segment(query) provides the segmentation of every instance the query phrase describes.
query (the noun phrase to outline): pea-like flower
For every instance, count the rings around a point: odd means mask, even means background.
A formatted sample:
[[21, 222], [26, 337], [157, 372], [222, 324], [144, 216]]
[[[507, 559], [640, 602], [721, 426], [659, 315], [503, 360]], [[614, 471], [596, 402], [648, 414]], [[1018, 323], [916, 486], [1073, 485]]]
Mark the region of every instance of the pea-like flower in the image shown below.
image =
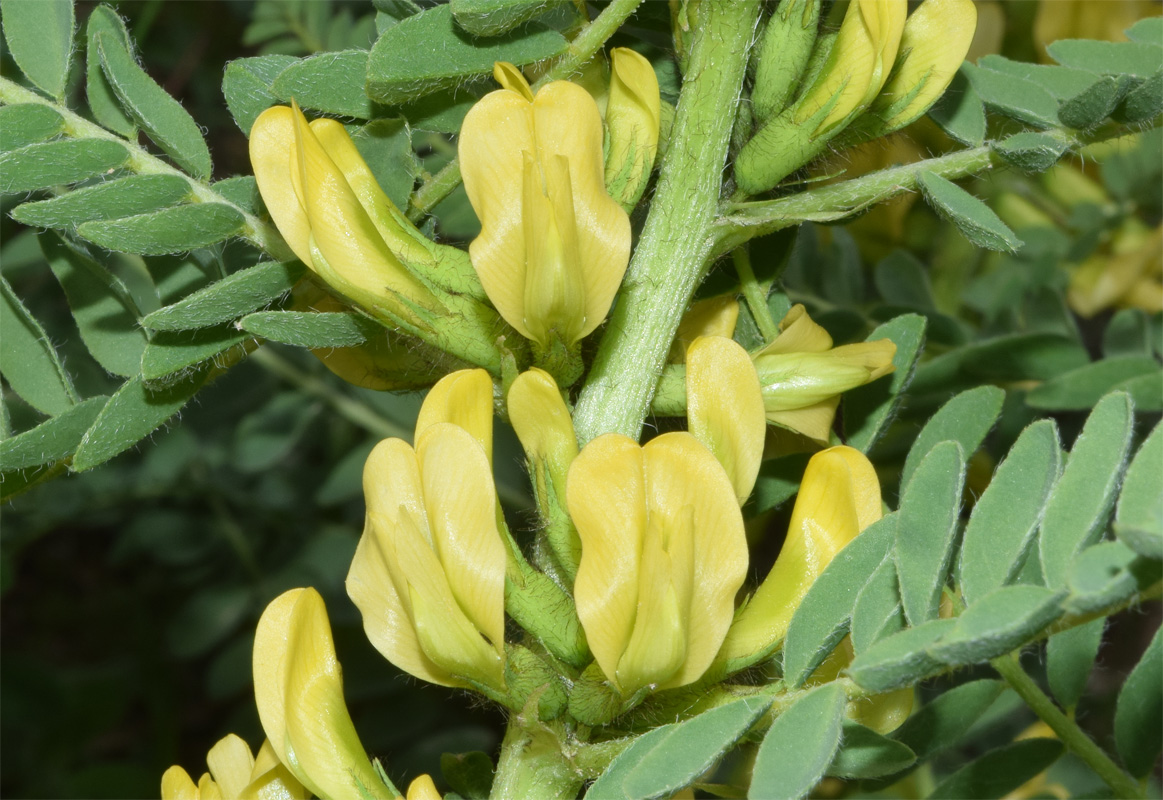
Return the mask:
[[330, 626], [323, 600], [315, 589], [291, 589], [269, 603], [256, 628], [253, 661], [256, 705], [261, 723], [277, 758], [315, 796], [332, 800], [373, 798], [388, 800], [396, 794], [377, 776], [361, 744], [344, 701], [341, 671], [336, 657]]
[[724, 661], [746, 659], [752, 662], [772, 652], [782, 641], [793, 614], [815, 580], [840, 550], [882, 515], [880, 485], [873, 466], [861, 452], [845, 445], [818, 452], [808, 462], [789, 523], [786, 539], [771, 571], [731, 626], [720, 659]]
[[606, 434], [590, 442], [573, 461], [568, 476], [567, 503], [582, 543], [581, 561], [574, 587], [576, 607], [598, 666], [625, 698], [644, 688], [663, 689], [687, 685], [702, 676], [716, 656], [734, 614], [734, 598], [746, 575], [748, 556], [742, 519], [731, 482], [713, 455], [689, 433], [667, 433], [641, 446], [621, 434]]
[[582, 87], [563, 81], [548, 83], [534, 96], [518, 71], [500, 64], [494, 73], [506, 88], [487, 94], [466, 116], [460, 133], [459, 155], [466, 192], [483, 228], [469, 248], [471, 261], [488, 296], [502, 317], [524, 336], [547, 349], [559, 342], [569, 349], [603, 322], [628, 264], [631, 232], [627, 213], [605, 192], [602, 120], [593, 98]]
[[381, 654], [404, 671], [435, 684], [504, 691], [504, 588], [506, 553], [496, 519], [496, 494], [490, 468], [492, 383], [482, 370], [455, 372], [434, 386], [417, 422], [416, 448], [399, 439], [385, 439], [370, 453], [364, 469], [364, 489], [367, 506], [366, 524], [347, 578], [347, 591], [362, 613], [366, 635]]
[[894, 342], [886, 339], [833, 347], [830, 335], [810, 318], [802, 305], [795, 305], [780, 323], [781, 333], [768, 345], [753, 356], [768, 421], [802, 434], [821, 443], [827, 443], [834, 416], [842, 393], [893, 372]]
[[172, 766], [162, 775], [161, 796], [164, 800], [235, 800], [242, 798], [282, 798], [286, 800], [305, 800], [310, 795], [305, 788], [278, 759], [269, 741], [265, 741], [255, 757], [245, 741], [236, 735], [229, 734], [215, 744], [207, 754], [208, 772], [203, 774], [196, 785], [182, 766]]

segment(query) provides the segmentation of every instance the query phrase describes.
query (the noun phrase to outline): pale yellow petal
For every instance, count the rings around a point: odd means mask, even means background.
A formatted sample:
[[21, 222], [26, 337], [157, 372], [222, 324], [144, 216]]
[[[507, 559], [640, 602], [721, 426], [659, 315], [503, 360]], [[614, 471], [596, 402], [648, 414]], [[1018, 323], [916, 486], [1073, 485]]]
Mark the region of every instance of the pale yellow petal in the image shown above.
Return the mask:
[[678, 531], [688, 529], [693, 532], [693, 547], [688, 557], [693, 563], [692, 593], [688, 622], [687, 657], [680, 671], [664, 684], [664, 688], [678, 687], [697, 680], [712, 663], [731, 624], [735, 597], [747, 574], [748, 553], [742, 517], [729, 479], [713, 455], [688, 433], [668, 433], [651, 440], [643, 449], [646, 478], [648, 514], [667, 530]]
[[[661, 524], [648, 519], [642, 549], [637, 603], [634, 628], [618, 666], [616, 683], [624, 695], [631, 695], [645, 686], [659, 686], [673, 676], [683, 664], [687, 650], [686, 607], [690, 598], [679, 598], [673, 575], [674, 570], [691, 571], [691, 563], [673, 564], [664, 546], [664, 539], [669, 532]], [[691, 533], [686, 531], [679, 534], [690, 540]]]
[[308, 800], [310, 793], [279, 760], [269, 740], [264, 740], [263, 744], [255, 757], [255, 761], [250, 780], [240, 796], [241, 800]]
[[495, 62], [493, 72], [494, 79], [505, 89], [519, 94], [531, 103], [534, 99], [530, 85], [521, 72], [516, 66], [508, 62]]
[[294, 770], [296, 761], [286, 733], [286, 679], [290, 657], [289, 643], [292, 627], [291, 623], [295, 606], [304, 589], [291, 589], [269, 603], [261, 616], [256, 629], [253, 651], [253, 672], [256, 708], [265, 734], [280, 761]]
[[415, 425], [414, 441], [418, 441], [425, 430], [432, 425], [444, 422], [455, 424], [469, 432], [480, 445], [492, 464], [493, 421], [493, 383], [487, 372], [481, 368], [454, 372], [444, 377], [434, 385], [425, 398]]
[[223, 795], [219, 787], [212, 779], [209, 773], [203, 773], [198, 784], [198, 796], [199, 800], [224, 800]]
[[780, 334], [757, 355], [762, 355], [801, 352], [817, 353], [827, 351], [832, 347], [833, 341], [827, 331], [812, 320], [802, 304], [796, 304], [789, 310], [780, 323]]
[[442, 423], [430, 427], [418, 438], [417, 453], [433, 545], [458, 606], [502, 657], [504, 642], [504, 588], [506, 552], [496, 521], [496, 495], [489, 462], [480, 446], [467, 431], [453, 424]]
[[300, 113], [294, 116], [295, 146], [299, 161], [303, 205], [310, 224], [312, 240], [334, 275], [323, 274], [324, 279], [357, 302], [372, 307], [379, 303], [408, 316], [394, 294], [401, 295], [413, 303], [432, 310], [441, 309], [440, 302], [404, 268], [389, 248], [349, 185], [343, 173], [330, 157]]
[[295, 122], [293, 109], [285, 106], [274, 106], [261, 113], [252, 127], [249, 143], [250, 157], [258, 190], [276, 226], [296, 256], [309, 267], [313, 266], [308, 241], [310, 223], [292, 183], [292, 175], [298, 172], [295, 143]]
[[632, 634], [636, 616], [642, 543], [646, 525], [646, 505], [642, 450], [633, 440], [619, 434], [606, 434], [591, 441], [574, 460], [570, 468], [567, 486], [567, 504], [582, 543], [582, 555], [574, 587], [577, 610], [592, 652], [605, 675], [610, 678], [616, 677], [619, 663]]
[[569, 411], [553, 378], [542, 370], [534, 368], [519, 375], [510, 387], [507, 402], [511, 423], [530, 461], [545, 461], [551, 473], [556, 476], [554, 486], [561, 507], [565, 507], [565, 477], [569, 466], [578, 453], [578, 447]]
[[828, 443], [840, 397], [837, 395], [810, 406], [785, 410], [767, 411], [766, 418], [770, 422], [804, 435], [820, 444], [824, 445]]
[[724, 295], [695, 302], [690, 306], [680, 322], [668, 359], [672, 363], [685, 363], [687, 349], [699, 336], [719, 336], [729, 338], [733, 337], [739, 314], [739, 303], [733, 296]]
[[592, 97], [581, 87], [565, 81], [556, 81], [545, 86], [537, 93], [532, 107], [537, 158], [544, 166], [554, 156], [563, 156], [568, 162], [579, 251], [578, 262], [582, 265], [585, 288], [585, 321], [579, 336], [590, 334], [604, 320], [628, 265], [631, 239], [629, 217], [606, 192], [604, 178], [603, 135], [601, 118]]
[[300, 768], [311, 780], [304, 784], [320, 797], [357, 800], [368, 797], [389, 800], [394, 795], [376, 774], [360, 742], [344, 701], [340, 668], [336, 658], [328, 619], [322, 598], [314, 589], [305, 589], [299, 597], [292, 615], [291, 650], [286, 683], [286, 716], [287, 734], [293, 744]]
[[611, 52], [612, 67], [608, 101], [605, 117], [608, 134], [608, 148], [605, 165], [605, 183], [612, 195], [625, 208], [632, 208], [645, 188], [657, 154], [661, 108], [659, 87], [653, 67], [643, 56], [627, 48], [614, 48]]
[[746, 501], [754, 485], [762, 459], [766, 426], [764, 401], [755, 367], [746, 351], [732, 340], [722, 337], [703, 337], [696, 340], [688, 352], [686, 378], [688, 428], [695, 437], [715, 455], [730, 479], [740, 506]]
[[254, 763], [254, 758], [247, 743], [235, 734], [229, 734], [215, 744], [207, 754], [207, 764], [213, 778], [227, 799], [238, 798], [249, 782]]
[[441, 800], [441, 796], [437, 790], [431, 776], [425, 773], [417, 777], [409, 784], [406, 796], [406, 800]]
[[[369, 456], [364, 471], [364, 492], [368, 509], [367, 522], [348, 573], [346, 584], [347, 592], [361, 613], [367, 638], [380, 653], [399, 668], [426, 681], [443, 685], [464, 685], [430, 660], [423, 651], [412, 621], [413, 612], [407, 578], [398, 556], [401, 516], [422, 521], [423, 531], [411, 522], [403, 533], [422, 537], [427, 529], [419, 468], [413, 448], [398, 439], [390, 439], [379, 443]], [[414, 553], [415, 548], [430, 548], [430, 543], [425, 541], [407, 550]], [[428, 569], [436, 569], [435, 556], [431, 554]]]
[[189, 775], [182, 767], [175, 765], [168, 768], [163, 774], [161, 784], [161, 800], [199, 800], [198, 787]]
[[915, 689], [910, 686], [890, 692], [860, 699], [850, 703], [849, 712], [853, 720], [886, 736], [901, 726], [908, 718], [913, 707]]
[[525, 237], [522, 220], [522, 174], [524, 152], [535, 153], [532, 104], [516, 91], [501, 90], [485, 95], [466, 115], [460, 133], [458, 151], [465, 190], [482, 226], [481, 233], [469, 246], [472, 263], [490, 300], [504, 319], [520, 333], [529, 338], [529, 332], [524, 323], [524, 291], [526, 264]]

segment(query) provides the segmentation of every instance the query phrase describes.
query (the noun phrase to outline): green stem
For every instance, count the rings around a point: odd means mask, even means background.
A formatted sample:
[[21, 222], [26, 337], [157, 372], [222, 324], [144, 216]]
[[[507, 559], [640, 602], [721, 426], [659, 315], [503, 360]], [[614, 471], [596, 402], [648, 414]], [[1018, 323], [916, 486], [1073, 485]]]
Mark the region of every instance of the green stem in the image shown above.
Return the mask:
[[[571, 41], [568, 48], [532, 86], [534, 91], [549, 82], [568, 78], [595, 54], [644, 0], [612, 0], [604, 10]], [[418, 189], [409, 203], [407, 215], [412, 222], [417, 222], [461, 184], [461, 174], [458, 159], [453, 159], [428, 181]]]
[[50, 107], [64, 118], [66, 134], [76, 138], [89, 138], [113, 141], [125, 147], [131, 155], [126, 166], [135, 173], [176, 175], [187, 181], [197, 201], [228, 205], [241, 213], [245, 222], [240, 236], [279, 261], [293, 260], [295, 256], [277, 230], [219, 194], [208, 184], [195, 178], [172, 166], [134, 142], [125, 139], [87, 120], [68, 109], [5, 78], [0, 78], [0, 104], [36, 103]]
[[576, 798], [584, 778], [565, 756], [566, 744], [562, 739], [563, 732], [552, 730], [533, 720], [531, 729], [523, 726], [524, 715], [518, 714], [510, 719], [503, 742], [490, 797], [508, 800], [544, 800]]
[[761, 286], [757, 280], [751, 265], [749, 254], [746, 246], [741, 246], [732, 251], [734, 264], [740, 281], [741, 289], [752, 316], [765, 342], [770, 343], [779, 333], [777, 324], [771, 315], [767, 300], [767, 294], [770, 287]]
[[706, 0], [701, 4], [687, 76], [682, 88], [668, 152], [664, 159], [650, 212], [614, 310], [575, 409], [575, 429], [582, 444], [605, 432], [619, 432], [637, 439], [679, 321], [707, 267], [723, 171], [758, 10], [758, 0]]
[[993, 660], [991, 664], [995, 669], [1027, 704], [1054, 732], [1065, 745], [1091, 767], [1114, 791], [1117, 797], [1130, 799], [1146, 797], [1135, 779], [1123, 772], [1102, 749], [1097, 746], [1071, 719], [1067, 717], [1022, 669], [1017, 654], [1013, 653]]

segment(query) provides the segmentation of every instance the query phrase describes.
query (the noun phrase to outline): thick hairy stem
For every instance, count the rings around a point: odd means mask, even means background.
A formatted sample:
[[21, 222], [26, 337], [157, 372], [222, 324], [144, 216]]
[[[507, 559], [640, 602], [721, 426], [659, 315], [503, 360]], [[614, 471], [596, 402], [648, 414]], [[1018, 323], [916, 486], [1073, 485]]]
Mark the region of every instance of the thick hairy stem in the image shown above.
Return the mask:
[[682, 89], [671, 138], [649, 214], [616, 307], [607, 326], [573, 416], [580, 443], [607, 432], [619, 432], [637, 439], [677, 326], [707, 266], [722, 179], [736, 109], [758, 11], [758, 0], [705, 0], [700, 5], [690, 63]]

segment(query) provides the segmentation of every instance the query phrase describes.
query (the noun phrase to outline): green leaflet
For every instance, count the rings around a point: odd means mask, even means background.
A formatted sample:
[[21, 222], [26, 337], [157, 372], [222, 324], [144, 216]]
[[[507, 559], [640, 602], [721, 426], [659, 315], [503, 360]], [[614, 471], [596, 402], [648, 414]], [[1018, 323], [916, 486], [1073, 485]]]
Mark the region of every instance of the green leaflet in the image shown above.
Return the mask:
[[0, 150], [5, 152], [50, 139], [62, 132], [64, 127], [64, 120], [52, 107], [38, 103], [24, 103], [4, 106], [0, 107]]
[[262, 206], [262, 202], [257, 187], [257, 182], [253, 176], [241, 175], [228, 178], [215, 182], [211, 188], [224, 199], [251, 214], [259, 214]]
[[254, 337], [230, 324], [191, 331], [163, 331], [156, 333], [144, 351], [141, 360], [141, 376], [148, 381], [159, 380], [209, 360]]
[[22, 204], [10, 212], [13, 218], [27, 225], [39, 227], [64, 228], [73, 227], [88, 221], [116, 219], [155, 211], [178, 204], [191, 197], [191, 187], [185, 179], [175, 175], [149, 174], [133, 175], [87, 187], [43, 201]]
[[[436, 91], [453, 87], [469, 78], [491, 73], [495, 61], [505, 61], [522, 66], [558, 55], [566, 49], [568, 43], [559, 33], [535, 22], [487, 42], [476, 42], [458, 32], [450, 7], [442, 4], [404, 19], [384, 32], [374, 45], [369, 56], [366, 83], [367, 94], [375, 101], [388, 105], [397, 105]], [[439, 58], [417, 59], [415, 53], [440, 53]]]
[[198, 203], [177, 206], [159, 211], [115, 220], [92, 221], [81, 224], [77, 230], [79, 235], [109, 250], [148, 255], [159, 255], [183, 252], [212, 245], [240, 233], [245, 223], [244, 215], [232, 206], [218, 203]]
[[1128, 92], [1122, 103], [1115, 111], [1113, 116], [1116, 120], [1125, 124], [1135, 124], [1144, 123], [1149, 121], [1163, 112], [1163, 69], [1145, 80], [1142, 84]]
[[68, 375], [41, 325], [25, 307], [6, 280], [0, 277], [0, 299], [3, 303], [3, 311], [0, 315], [0, 340], [4, 341], [0, 353], [0, 372], [14, 391], [29, 404], [44, 414], [55, 416], [69, 410], [79, 400]]
[[1153, 43], [1139, 42], [1110, 42], [1093, 40], [1069, 39], [1051, 43], [1047, 48], [1048, 54], [1062, 65], [1106, 75], [1132, 75], [1142, 78], [1150, 77], [1163, 66], [1163, 49], [1158, 42]]
[[315, 348], [325, 348], [357, 346], [372, 338], [384, 336], [384, 327], [356, 312], [333, 312], [327, 313], [284, 311], [267, 311], [254, 313], [242, 318], [238, 324], [241, 328], [255, 335], [271, 340], [300, 347]]
[[1131, 597], [1140, 585], [1149, 584], [1158, 578], [1159, 566], [1140, 563], [1136, 558], [1136, 553], [1120, 542], [1102, 542], [1085, 550], [1075, 558], [1068, 581], [1069, 595], [1064, 602], [1064, 606], [1069, 612], [1079, 614], [1098, 612], [1124, 601]]
[[929, 796], [935, 800], [992, 800], [1003, 797], [1049, 767], [1060, 756], [1064, 749], [1062, 743], [1054, 739], [1033, 738], [1020, 741], [992, 750], [959, 770], [936, 787]]
[[1108, 359], [1128, 355], [1148, 355], [1152, 354], [1151, 333], [1151, 323], [1144, 311], [1137, 309], [1124, 309], [1117, 312], [1109, 321], [1103, 333], [1102, 349], [1104, 357]]
[[944, 441], [958, 442], [967, 458], [975, 453], [999, 417], [1005, 397], [1004, 391], [994, 386], [981, 386], [954, 396], [931, 417], [914, 441], [904, 464], [900, 484], [904, 492], [921, 461], [937, 443]]
[[848, 632], [849, 623], [859, 592], [890, 552], [895, 539], [898, 514], [890, 514], [867, 528], [835, 556], [811, 586], [796, 610], [789, 625], [783, 649], [784, 679], [791, 688], [799, 688]]
[[32, 144], [0, 155], [0, 194], [22, 193], [61, 184], [71, 184], [118, 169], [128, 160], [129, 154], [124, 145], [111, 141], [87, 139], [67, 139]]
[[85, 471], [101, 464], [133, 446], [174, 416], [201, 386], [207, 374], [201, 369], [170, 385], [156, 387], [146, 386], [140, 377], [131, 378], [109, 400], [83, 438], [74, 455], [72, 467], [76, 472]]
[[632, 768], [628, 770], [622, 783], [622, 790], [626, 796], [636, 798], [655, 798], [668, 797], [691, 783], [736, 743], [772, 704], [771, 698], [757, 698], [742, 699], [698, 715], [676, 726]]
[[982, 101], [967, 78], [964, 67], [957, 72], [942, 98], [928, 110], [928, 116], [942, 128], [953, 139], [970, 146], [979, 146], [984, 143], [986, 128], [986, 119]]
[[1099, 78], [1085, 90], [1061, 103], [1058, 114], [1062, 124], [1067, 127], [1081, 129], [1090, 129], [1101, 123], [1113, 112], [1132, 86], [1132, 78], [1125, 76]]
[[1063, 613], [1059, 605], [1060, 594], [1044, 587], [1029, 585], [1002, 586], [975, 601], [957, 618], [953, 628], [928, 649], [932, 655], [951, 666], [963, 666], [986, 661], [1016, 649], [1039, 634]]
[[562, 0], [452, 0], [450, 4], [452, 13], [457, 23], [471, 34], [478, 36], [491, 37], [503, 34], [551, 8], [561, 4]]
[[1033, 423], [1025, 429], [996, 470], [988, 488], [977, 501], [965, 530], [961, 547], [960, 586], [966, 602], [971, 605], [981, 597], [1012, 580], [1022, 566], [1042, 516], [1050, 491], [1059, 475], [1061, 456], [1056, 426], [1050, 419]]
[[651, 752], [680, 726], [675, 723], [655, 728], [636, 738], [633, 743], [615, 758], [603, 773], [588, 789], [585, 796], [589, 800], [622, 800], [628, 796], [622, 786], [629, 773]]
[[926, 319], [918, 315], [909, 314], [900, 316], [879, 326], [868, 336], [867, 341], [890, 338], [897, 346], [893, 360], [895, 371], [888, 377], [845, 393], [843, 405], [844, 427], [848, 445], [867, 453], [891, 421], [902, 393], [909, 383], [925, 340]]
[[1163, 424], [1158, 424], [1140, 447], [1127, 471], [1119, 499], [1114, 530], [1120, 540], [1142, 556], [1156, 560], [1163, 560], [1163, 496], [1159, 491], [1159, 466], [1163, 461]]
[[1163, 41], [1163, 17], [1157, 16], [1139, 20], [1125, 31], [1128, 38], [1133, 41], [1153, 44], [1157, 45]]
[[1005, 688], [1003, 682], [996, 680], [977, 680], [950, 689], [919, 709], [893, 734], [893, 738], [910, 747], [921, 761], [936, 753], [957, 743], [977, 720], [994, 702]]
[[248, 136], [255, 120], [266, 108], [278, 104], [279, 100], [273, 92], [271, 86], [280, 73], [290, 65], [297, 63], [298, 59], [288, 55], [273, 54], [258, 57], [238, 59], [228, 63], [223, 77], [222, 90], [229, 110], [239, 128]]
[[905, 250], [897, 249], [876, 264], [873, 277], [876, 288], [885, 301], [891, 304], [919, 309], [934, 310], [935, 304], [932, 294], [932, 288], [927, 271], [917, 258]]
[[1115, 742], [1120, 755], [1129, 772], [1136, 777], [1143, 777], [1149, 773], [1163, 745], [1163, 629], [1157, 629], [1143, 656], [1126, 680], [1119, 694], [1114, 723]]
[[993, 149], [1006, 161], [1025, 172], [1031, 173], [1045, 171], [1055, 164], [1067, 149], [1065, 142], [1059, 138], [1049, 134], [1037, 132], [1020, 132], [994, 144]]
[[3, 31], [9, 53], [25, 75], [33, 84], [55, 99], [63, 99], [68, 80], [68, 74], [73, 45], [74, 12], [72, 0], [40, 0], [36, 2], [22, 2], [18, 0], [0, 0], [0, 14], [3, 18]]
[[916, 755], [904, 744], [884, 736], [869, 728], [845, 719], [842, 728], [841, 747], [826, 771], [827, 775], [850, 779], [865, 779], [892, 775], [910, 767], [917, 762]]
[[964, 346], [941, 355], [919, 367], [911, 385], [912, 391], [916, 393], [951, 389], [968, 384], [973, 385], [991, 381], [1047, 380], [1089, 363], [1089, 358], [1085, 349], [1077, 340], [1054, 333], [1019, 333], [1000, 336]]
[[124, 111], [101, 66], [98, 36], [104, 34], [110, 37], [128, 52], [132, 52], [130, 37], [123, 21], [118, 13], [107, 5], [102, 4], [93, 9], [88, 19], [86, 27], [86, 94], [89, 107], [96, 121], [106, 128], [128, 139], [136, 139], [137, 125]]
[[404, 119], [376, 119], [351, 132], [353, 142], [375, 177], [378, 184], [397, 209], [406, 209], [416, 180], [420, 173], [420, 168], [412, 148], [411, 131]]
[[902, 606], [906, 617], [913, 626], [936, 617], [941, 593], [946, 581], [952, 557], [965, 475], [966, 458], [958, 442], [946, 441], [936, 445], [921, 462], [902, 495], [894, 551]]
[[97, 396], [83, 401], [32, 429], [0, 441], [0, 463], [5, 471], [26, 469], [63, 460], [72, 455], [84, 434], [108, 400], [106, 396]]
[[178, 102], [161, 88], [136, 62], [116, 36], [110, 33], [100, 33], [95, 37], [104, 73], [124, 109], [157, 145], [175, 160], [177, 164], [197, 178], [207, 179], [211, 172], [211, 160], [209, 151], [197, 124]]
[[1022, 243], [991, 209], [980, 200], [946, 179], [932, 172], [922, 172], [918, 177], [918, 184], [927, 202], [941, 216], [955, 225], [968, 240], [979, 247], [1006, 252], [1015, 252]]
[[991, 54], [982, 57], [979, 61], [980, 67], [1037, 84], [1056, 100], [1063, 101], [1076, 97], [1091, 88], [1101, 77], [1098, 72], [1061, 66], [1031, 63], [1012, 60], [1000, 55]]
[[1100, 618], [1080, 626], [1052, 635], [1047, 641], [1046, 660], [1047, 681], [1054, 696], [1065, 709], [1074, 709], [1084, 692], [1098, 652], [1105, 626], [1106, 618]]
[[886, 557], [872, 574], [858, 595], [851, 615], [850, 634], [854, 652], [860, 653], [880, 639], [903, 628], [904, 622], [894, 558]]
[[300, 262], [265, 262], [230, 275], [186, 297], [174, 304], [154, 311], [141, 321], [143, 327], [159, 330], [188, 330], [205, 327], [233, 320], [272, 302], [289, 292], [306, 270]]
[[375, 105], [363, 90], [367, 70], [368, 50], [347, 50], [339, 52], [326, 52], [296, 61], [281, 71], [270, 85], [270, 91], [279, 99], [288, 103], [293, 98], [301, 107], [349, 117], [368, 119], [375, 115]]
[[759, 748], [755, 762], [749, 796], [756, 798], [804, 798], [825, 773], [840, 744], [846, 699], [842, 688], [833, 682], [812, 690], [783, 711], [770, 728]]
[[479, 750], [460, 754], [442, 753], [440, 760], [441, 773], [455, 792], [468, 800], [488, 800], [494, 776], [494, 766], [489, 755]]
[[982, 67], [976, 67], [967, 63], [962, 68], [974, 89], [986, 106], [999, 113], [1041, 128], [1052, 128], [1058, 125], [1058, 104], [1054, 97], [1040, 85], [1024, 78]]
[[[1142, 376], [1159, 375], [1159, 362], [1147, 355], [1131, 355], [1104, 359], [1086, 365], [1057, 376], [1030, 391], [1026, 399], [1027, 404], [1034, 408], [1049, 410], [1083, 410], [1092, 408], [1104, 395], [1121, 388], [1128, 382]], [[1150, 394], [1148, 383], [1147, 391], [1140, 390], [1132, 396], [1140, 410], [1150, 410], [1160, 402]], [[1134, 396], [1143, 393], [1143, 397]]]
[[1065, 584], [1073, 557], [1103, 535], [1130, 448], [1134, 420], [1132, 403], [1125, 393], [1112, 393], [1098, 403], [1075, 441], [1066, 467], [1051, 493], [1041, 525], [1039, 544], [1042, 572], [1047, 586], [1055, 588]]
[[42, 251], [65, 294], [82, 339], [95, 360], [107, 371], [123, 377], [132, 377], [140, 372], [142, 354], [148, 341], [146, 333], [139, 325], [137, 309], [126, 286], [106, 269], [53, 233], [46, 233], [39, 237]]
[[913, 684], [945, 669], [945, 665], [929, 653], [928, 648], [951, 630], [955, 623], [953, 619], [934, 619], [913, 628], [908, 628], [879, 641], [853, 659], [847, 670], [849, 676], [864, 688], [872, 692], [881, 693]]

